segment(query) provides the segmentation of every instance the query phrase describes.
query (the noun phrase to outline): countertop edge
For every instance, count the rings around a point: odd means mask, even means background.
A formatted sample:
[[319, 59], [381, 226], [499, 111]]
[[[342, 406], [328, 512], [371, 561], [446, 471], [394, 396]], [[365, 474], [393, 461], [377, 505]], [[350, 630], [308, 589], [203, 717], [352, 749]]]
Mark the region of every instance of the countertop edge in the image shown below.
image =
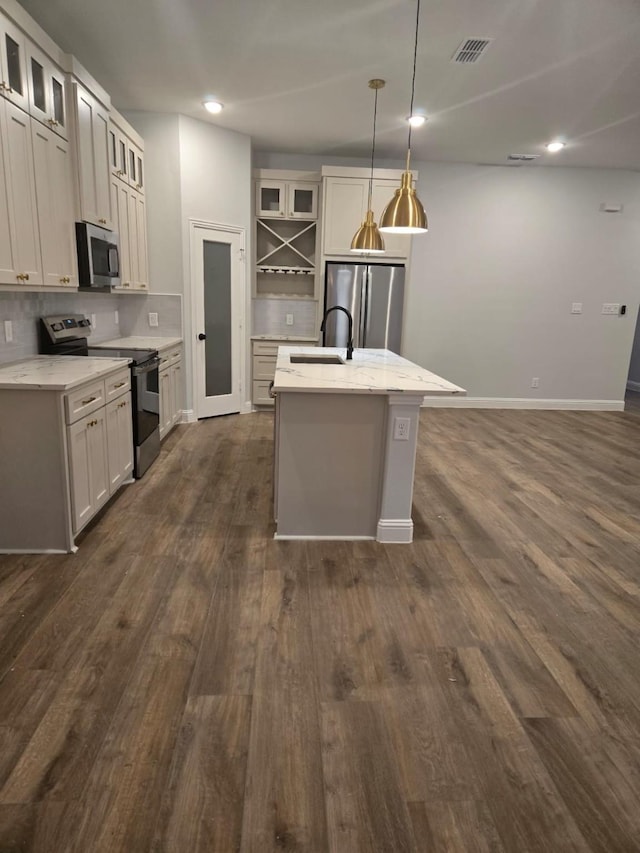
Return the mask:
[[[111, 358], [105, 359], [101, 358], [89, 359], [83, 357], [84, 362], [106, 361], [110, 363], [96, 369], [91, 364], [92, 369], [84, 377], [76, 378], [66, 383], [56, 382], [49, 383], [41, 382], [35, 382], [27, 380], [23, 382], [8, 382], [0, 380], [0, 390], [44, 391], [67, 392], [95, 380], [99, 379], [124, 367], [128, 367], [132, 359], [120, 358]], [[33, 356], [26, 359], [0, 365], [0, 371], [5, 367], [30, 363], [41, 357], [52, 358], [49, 356]], [[68, 360], [69, 356], [59, 356], [60, 359]]]

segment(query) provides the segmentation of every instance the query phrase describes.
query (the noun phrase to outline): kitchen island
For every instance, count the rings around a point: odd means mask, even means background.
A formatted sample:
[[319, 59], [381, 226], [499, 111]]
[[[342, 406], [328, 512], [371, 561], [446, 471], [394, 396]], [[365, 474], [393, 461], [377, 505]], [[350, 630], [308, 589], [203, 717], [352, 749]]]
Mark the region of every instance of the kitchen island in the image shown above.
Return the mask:
[[[345, 360], [345, 348], [279, 347], [273, 389], [276, 399], [274, 483], [274, 512], [277, 525], [276, 538], [341, 539], [370, 539], [390, 543], [411, 543], [413, 536], [411, 509], [420, 406], [426, 396], [465, 395], [465, 390], [387, 350], [355, 349], [352, 361]], [[318, 361], [339, 358], [337, 363]]]

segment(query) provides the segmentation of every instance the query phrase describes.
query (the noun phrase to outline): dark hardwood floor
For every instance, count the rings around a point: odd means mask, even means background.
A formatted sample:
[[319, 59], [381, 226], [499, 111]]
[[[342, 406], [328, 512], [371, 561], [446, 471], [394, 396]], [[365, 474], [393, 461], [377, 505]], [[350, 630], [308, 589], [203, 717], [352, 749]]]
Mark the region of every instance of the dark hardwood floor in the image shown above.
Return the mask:
[[342, 853], [586, 851], [625, 853], [640, 849], [640, 420], [633, 413], [437, 410], [423, 411], [416, 473], [413, 545], [386, 546], [368, 542], [275, 542], [270, 517], [272, 422], [269, 414], [226, 417], [176, 429], [145, 479], [126, 489], [82, 538], [76, 556], [0, 557], [0, 853], [139, 853], [164, 851]]

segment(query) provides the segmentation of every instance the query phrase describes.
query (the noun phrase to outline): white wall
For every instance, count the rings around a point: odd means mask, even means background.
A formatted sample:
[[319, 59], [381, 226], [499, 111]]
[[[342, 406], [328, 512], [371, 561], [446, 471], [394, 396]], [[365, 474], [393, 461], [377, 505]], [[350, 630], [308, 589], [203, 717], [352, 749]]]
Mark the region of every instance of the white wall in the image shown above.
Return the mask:
[[[183, 276], [186, 283], [191, 281], [189, 219], [197, 219], [218, 224], [238, 226], [245, 229], [245, 258], [252, 258], [251, 225], [251, 144], [248, 136], [219, 128], [212, 124], [181, 116], [179, 120], [182, 236], [183, 244]], [[242, 347], [243, 363], [243, 400], [248, 401], [251, 396], [250, 363], [248, 356], [251, 310], [251, 264], [245, 263], [245, 341]], [[193, 408], [192, 389], [192, 348], [197, 330], [192, 329], [185, 343], [187, 354], [187, 408]], [[189, 329], [192, 312], [190, 286], [185, 284], [185, 329]]]
[[[528, 167], [516, 168], [448, 164], [420, 163], [419, 195], [429, 215], [429, 234], [414, 237], [410, 284], [406, 303], [404, 355], [467, 389], [472, 397], [623, 400], [640, 293], [640, 174], [626, 171]], [[628, 305], [625, 317], [601, 315], [602, 302], [618, 302]], [[605, 214], [598, 210], [602, 201], [624, 203], [623, 214]], [[583, 302], [583, 314], [570, 314], [572, 302]], [[541, 378], [539, 390], [530, 389], [533, 376]]]
[[[241, 227], [246, 230], [247, 257], [251, 257], [251, 153], [249, 136], [222, 129], [211, 123], [176, 115], [130, 112], [124, 115], [145, 139], [146, 192], [147, 196], [150, 281], [153, 292], [184, 294], [183, 321], [185, 340], [185, 409], [193, 409], [192, 376], [192, 346], [193, 342], [189, 231], [188, 219], [192, 218]], [[245, 316], [250, 319], [250, 271], [247, 267]], [[250, 379], [246, 365], [243, 385], [246, 400], [250, 395]], [[248, 338], [250, 325], [247, 321], [245, 329]], [[242, 351], [248, 348], [248, 339]]]

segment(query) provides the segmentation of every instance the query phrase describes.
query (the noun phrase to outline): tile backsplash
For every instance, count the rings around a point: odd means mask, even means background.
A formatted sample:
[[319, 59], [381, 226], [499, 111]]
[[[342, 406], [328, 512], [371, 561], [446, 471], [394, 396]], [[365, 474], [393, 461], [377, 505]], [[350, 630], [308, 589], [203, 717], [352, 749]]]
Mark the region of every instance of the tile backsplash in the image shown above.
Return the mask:
[[[55, 314], [73, 313], [94, 314], [96, 323], [90, 339], [94, 344], [116, 337], [131, 335], [169, 336], [182, 334], [182, 299], [181, 295], [151, 294], [136, 295], [92, 293], [1, 292], [0, 297], [0, 363], [19, 360], [38, 353], [38, 321], [40, 317]], [[4, 320], [12, 321], [13, 342], [9, 343], [5, 341]], [[148, 312], [158, 313], [158, 327], [149, 327]], [[115, 321], [115, 310], [119, 313], [119, 325]]]
[[[314, 300], [271, 298], [266, 297], [253, 299], [253, 319], [252, 334], [257, 335], [285, 335], [314, 337], [316, 333], [316, 315], [318, 302]], [[291, 314], [293, 318], [293, 325], [286, 325], [286, 314]]]

